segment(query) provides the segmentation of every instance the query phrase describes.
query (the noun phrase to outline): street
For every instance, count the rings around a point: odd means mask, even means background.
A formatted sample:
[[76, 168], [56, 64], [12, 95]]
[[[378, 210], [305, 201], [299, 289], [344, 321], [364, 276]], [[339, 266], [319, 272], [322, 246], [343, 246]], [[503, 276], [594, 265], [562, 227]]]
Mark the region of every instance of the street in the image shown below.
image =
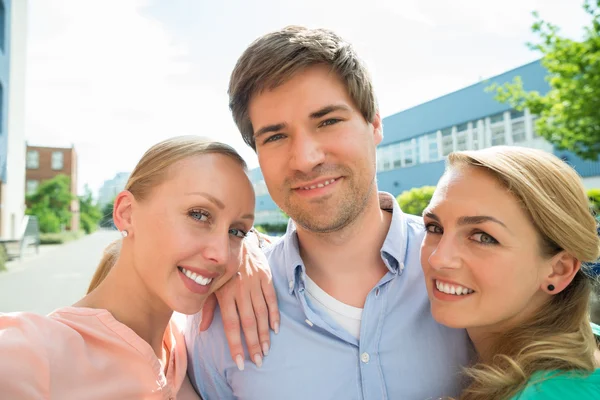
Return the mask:
[[46, 314], [58, 308], [72, 304], [85, 295], [88, 285], [102, 254], [103, 249], [112, 241], [119, 237], [118, 232], [101, 230], [78, 240], [59, 246], [54, 246], [50, 248], [42, 248], [39, 255], [33, 255], [33, 250], [29, 250], [27, 256], [21, 261], [14, 261], [7, 272], [0, 272], [0, 312], [27, 311]]

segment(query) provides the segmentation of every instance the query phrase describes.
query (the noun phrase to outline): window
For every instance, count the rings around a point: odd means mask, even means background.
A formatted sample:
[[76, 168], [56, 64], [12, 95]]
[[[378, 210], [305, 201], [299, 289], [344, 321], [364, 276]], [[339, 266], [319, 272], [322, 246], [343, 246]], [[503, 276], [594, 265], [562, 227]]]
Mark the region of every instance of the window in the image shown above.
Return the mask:
[[386, 171], [392, 169], [392, 152], [390, 146], [384, 146], [378, 149], [377, 160], [377, 165], [378, 171]]
[[402, 142], [402, 152], [404, 165], [405, 167], [415, 165], [417, 162], [415, 155], [415, 147], [414, 142], [412, 140], [408, 141]]
[[26, 165], [28, 169], [35, 169], [39, 168], [39, 155], [38, 151], [34, 150], [31, 150], [27, 152], [26, 161]]
[[402, 159], [401, 144], [395, 144], [389, 146], [390, 161], [392, 166], [391, 168], [394, 169], [403, 167], [402, 166]]
[[442, 152], [443, 156], [447, 156], [449, 154], [453, 151], [453, 143], [452, 132], [452, 128], [447, 128], [443, 130], [442, 131]]
[[457, 125], [456, 140], [456, 147], [455, 151], [463, 151], [468, 149], [468, 124], [462, 124], [458, 126]]
[[433, 133], [425, 136], [426, 139], [427, 147], [426, 146], [427, 152], [427, 156], [429, 161], [435, 161], [439, 159], [440, 158], [439, 153], [439, 148], [437, 138], [437, 133]]
[[63, 163], [63, 153], [59, 151], [56, 151], [52, 153], [51, 160], [51, 166], [53, 170], [59, 170], [63, 169], [64, 164]]
[[502, 145], [506, 144], [505, 131], [504, 119], [503, 114], [498, 114], [490, 117], [491, 144], [493, 146]]
[[39, 181], [35, 180], [27, 180], [26, 185], [26, 193], [29, 195], [34, 194], [37, 190], [39, 183]]
[[512, 120], [517, 119], [524, 117], [524, 111], [511, 110], [510, 115]]
[[471, 132], [472, 138], [472, 150], [476, 150], [480, 148], [479, 139], [479, 134], [478, 121], [472, 121], [471, 124], [472, 134]]
[[522, 142], [526, 140], [525, 125], [525, 121], [521, 121], [513, 122], [512, 125], [512, 133], [513, 143], [518, 143]]

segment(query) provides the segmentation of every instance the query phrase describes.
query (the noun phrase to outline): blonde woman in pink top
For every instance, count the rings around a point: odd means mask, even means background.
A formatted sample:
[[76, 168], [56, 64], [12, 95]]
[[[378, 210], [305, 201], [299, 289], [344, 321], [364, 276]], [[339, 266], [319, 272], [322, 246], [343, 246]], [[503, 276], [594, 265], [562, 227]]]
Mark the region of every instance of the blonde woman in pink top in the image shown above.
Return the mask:
[[131, 175], [125, 189], [115, 199], [113, 218], [123, 238], [110, 245], [91, 283], [88, 294], [73, 306], [60, 309], [47, 316], [24, 313], [0, 314], [0, 398], [7, 399], [105, 400], [110, 399], [198, 399], [186, 376], [187, 358], [182, 334], [173, 313], [192, 314], [199, 312], [206, 299], [237, 273], [244, 250], [242, 241], [253, 225], [254, 195], [242, 158], [230, 146], [196, 137], [178, 137], [159, 143], [146, 152]]

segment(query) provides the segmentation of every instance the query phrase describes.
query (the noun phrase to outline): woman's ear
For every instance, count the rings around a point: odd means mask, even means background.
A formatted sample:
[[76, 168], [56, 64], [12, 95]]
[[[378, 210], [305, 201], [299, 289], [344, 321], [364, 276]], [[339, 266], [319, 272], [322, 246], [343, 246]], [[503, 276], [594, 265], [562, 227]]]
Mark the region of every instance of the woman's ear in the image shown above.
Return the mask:
[[118, 230], [122, 232], [128, 232], [123, 236], [130, 236], [134, 233], [132, 223], [132, 207], [135, 202], [135, 199], [129, 191], [125, 190], [117, 195], [114, 201], [113, 214], [113, 221]]
[[573, 256], [565, 251], [562, 251], [550, 259], [552, 269], [550, 274], [546, 278], [541, 289], [549, 294], [554, 294], [559, 293], [567, 287], [575, 277], [576, 273], [580, 270], [581, 262]]

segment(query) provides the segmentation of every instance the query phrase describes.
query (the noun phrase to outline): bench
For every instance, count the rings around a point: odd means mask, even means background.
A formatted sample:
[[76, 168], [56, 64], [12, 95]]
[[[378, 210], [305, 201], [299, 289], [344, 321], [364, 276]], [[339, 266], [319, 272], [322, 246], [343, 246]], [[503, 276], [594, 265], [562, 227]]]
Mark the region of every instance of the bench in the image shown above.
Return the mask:
[[15, 239], [0, 239], [0, 244], [3, 248], [8, 260], [17, 259], [15, 258], [21, 259], [26, 249], [31, 246], [35, 246], [36, 253], [39, 253], [40, 236], [39, 224], [37, 218], [38, 217], [26, 215], [23, 221], [21, 235]]

